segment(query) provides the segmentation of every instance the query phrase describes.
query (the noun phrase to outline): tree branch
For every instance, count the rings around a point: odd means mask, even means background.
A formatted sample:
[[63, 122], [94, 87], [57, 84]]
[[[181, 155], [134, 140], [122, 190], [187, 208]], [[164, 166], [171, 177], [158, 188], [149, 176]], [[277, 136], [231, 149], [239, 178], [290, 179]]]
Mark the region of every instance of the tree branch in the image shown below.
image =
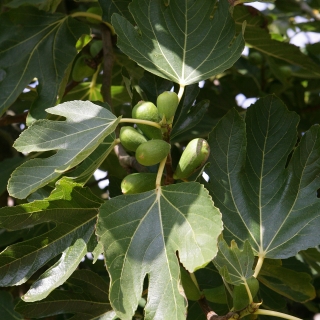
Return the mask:
[[113, 52], [113, 47], [110, 29], [104, 24], [101, 24], [101, 31], [103, 46], [103, 77], [101, 91], [102, 96], [104, 101], [108, 103], [110, 106], [113, 113], [114, 113], [111, 96], [112, 74], [112, 70], [114, 61]]
[[7, 126], [16, 123], [25, 123], [28, 112], [27, 111], [21, 114], [13, 115], [6, 115], [1, 118], [0, 119], [0, 126]]

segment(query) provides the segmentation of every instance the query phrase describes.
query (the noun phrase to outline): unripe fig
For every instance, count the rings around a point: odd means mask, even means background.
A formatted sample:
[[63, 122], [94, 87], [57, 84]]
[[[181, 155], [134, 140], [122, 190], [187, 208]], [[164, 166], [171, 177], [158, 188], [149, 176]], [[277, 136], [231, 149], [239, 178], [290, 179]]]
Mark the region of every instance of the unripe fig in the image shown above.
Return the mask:
[[[99, 7], [90, 7], [86, 12], [95, 14], [101, 16], [102, 14], [102, 9]], [[93, 18], [87, 17], [86, 16], [87, 21], [94, 24], [99, 24], [102, 23], [98, 20]]]
[[[159, 121], [159, 115], [157, 107], [151, 102], [141, 101], [132, 109], [132, 118], [136, 119], [145, 120], [156, 122], [158, 123]], [[138, 128], [150, 139], [162, 139], [162, 134], [160, 129], [152, 126], [141, 124], [137, 124]]]
[[95, 42], [94, 40], [90, 46], [90, 53], [92, 57], [95, 57], [102, 49], [103, 43], [102, 45], [102, 40], [96, 40]]
[[138, 162], [143, 165], [147, 166], [151, 166], [156, 164], [160, 162], [167, 156], [169, 152], [171, 147], [169, 143], [168, 143], [163, 140], [158, 139], [154, 139], [141, 144], [136, 150], [136, 152], [135, 156]]
[[[234, 287], [233, 294], [233, 306], [235, 311], [245, 309], [249, 304], [250, 303], [248, 294], [246, 288], [244, 284], [240, 284], [240, 285]], [[254, 277], [252, 277], [246, 280], [246, 281], [249, 287], [252, 297], [253, 298], [255, 297], [258, 292], [259, 288], [259, 281]]]
[[125, 126], [121, 128], [120, 132], [120, 136], [119, 136], [121, 144], [128, 150], [131, 151], [136, 151], [136, 150], [141, 143], [147, 142], [147, 139], [135, 129], [129, 126]]
[[208, 158], [210, 153], [210, 149], [209, 145], [205, 139], [197, 138], [190, 141], [185, 149], [182, 154], [176, 169], [173, 176], [174, 179], [184, 179], [188, 177], [197, 170], [202, 167]]
[[167, 125], [168, 124], [172, 124], [175, 113], [177, 109], [179, 103], [179, 99], [177, 94], [174, 92], [169, 91], [165, 91], [158, 96], [157, 100], [157, 104], [159, 115], [161, 120], [165, 117]]
[[83, 80], [85, 78], [92, 76], [95, 72], [96, 70], [88, 66], [88, 65], [85, 60], [89, 60], [93, 58], [89, 55], [80, 55], [82, 56], [78, 57], [74, 64], [72, 72], [72, 79], [75, 81], [79, 82]]
[[250, 54], [248, 56], [249, 61], [253, 64], [256, 65], [260, 65], [263, 61], [263, 57], [260, 52], [255, 51], [254, 52], [250, 52]]
[[156, 180], [157, 174], [155, 173], [135, 173], [127, 175], [122, 181], [121, 184], [121, 189], [124, 195], [125, 194], [133, 194], [140, 193], [155, 189]]

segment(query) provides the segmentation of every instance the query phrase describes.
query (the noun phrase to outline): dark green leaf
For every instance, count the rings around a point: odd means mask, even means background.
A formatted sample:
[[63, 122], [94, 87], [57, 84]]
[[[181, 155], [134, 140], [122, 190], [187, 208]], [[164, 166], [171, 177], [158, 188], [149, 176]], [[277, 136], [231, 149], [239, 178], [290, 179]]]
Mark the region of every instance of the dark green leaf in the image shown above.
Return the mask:
[[208, 160], [211, 164], [206, 171], [210, 177], [208, 187], [216, 204], [220, 209], [223, 215], [225, 230], [224, 237], [230, 241], [234, 239], [242, 244], [247, 238], [256, 253], [259, 257], [280, 258], [285, 258], [296, 255], [300, 250], [317, 245], [320, 241], [320, 235], [318, 231], [320, 206], [316, 193], [320, 183], [320, 167], [319, 163], [320, 155], [320, 125], [313, 126], [302, 138], [299, 144], [295, 149], [287, 166], [287, 162], [297, 141], [297, 132], [298, 116], [294, 113], [288, 111], [281, 101], [274, 96], [263, 97], [247, 110], [245, 123], [236, 111], [232, 110], [219, 122], [210, 135], [209, 142], [212, 151]]
[[59, 4], [60, 4], [61, 0], [11, 0], [6, 6], [10, 8], [16, 8], [22, 5], [31, 5], [36, 7], [41, 10], [54, 12]]
[[22, 320], [23, 318], [19, 313], [14, 310], [14, 306], [13, 299], [10, 293], [6, 291], [0, 291], [0, 304], [1, 316], [1, 320]]
[[41, 301], [31, 303], [27, 303], [20, 300], [15, 309], [26, 317], [31, 318], [46, 317], [59, 314], [75, 314], [71, 319], [76, 320], [113, 319], [114, 317], [114, 313], [111, 309], [108, 299], [108, 283], [94, 272], [87, 270], [76, 270], [66, 283], [69, 288], [64, 288], [64, 290], [55, 290], [45, 299]]
[[24, 282], [35, 272], [53, 258], [71, 246], [80, 238], [87, 242], [91, 237], [96, 220], [97, 212], [102, 201], [91, 193], [88, 189], [84, 189], [64, 180], [60, 180], [51, 196], [45, 200], [24, 204], [14, 207], [0, 208], [0, 227], [10, 230], [18, 230], [35, 226], [44, 223], [52, 222], [56, 224], [56, 227], [45, 233], [25, 241], [14, 244], [5, 249], [0, 255], [0, 285], [5, 286], [16, 285]]
[[58, 13], [54, 14], [44, 12], [32, 7], [21, 7], [17, 9], [13, 9], [1, 14], [0, 23], [0, 30], [10, 30], [10, 32], [2, 32], [0, 38], [0, 69], [5, 70], [6, 76], [0, 83], [0, 114], [2, 114], [16, 99], [27, 85], [36, 77], [39, 81], [39, 85], [37, 89], [38, 97], [32, 105], [32, 110], [31, 117], [37, 119], [46, 117], [45, 109], [55, 105], [60, 84], [69, 65], [73, 60], [77, 53], [75, 46], [77, 40], [84, 33], [89, 33], [89, 28], [85, 25], [74, 19]]

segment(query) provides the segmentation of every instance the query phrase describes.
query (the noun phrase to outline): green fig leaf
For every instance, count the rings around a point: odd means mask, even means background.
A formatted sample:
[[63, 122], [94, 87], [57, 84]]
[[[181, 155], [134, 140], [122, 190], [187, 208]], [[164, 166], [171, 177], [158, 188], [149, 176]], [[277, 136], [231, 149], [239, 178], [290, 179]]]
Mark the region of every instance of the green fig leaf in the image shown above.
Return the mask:
[[213, 17], [211, 15], [214, 9], [214, 1], [205, 1], [199, 0], [182, 2], [178, 0], [171, 0], [169, 6], [163, 1], [155, 1], [133, 0], [128, 7], [135, 21], [136, 27], [122, 16], [115, 13], [112, 17], [112, 23], [118, 36], [117, 44], [122, 51], [148, 71], [159, 76], [184, 86], [195, 83], [221, 73], [232, 66], [240, 57], [244, 47], [244, 41], [241, 33], [235, 37], [235, 25], [230, 13], [228, 1], [220, 1]]
[[179, 283], [179, 260], [189, 272], [193, 272], [209, 263], [217, 253], [217, 239], [222, 229], [220, 212], [215, 208], [207, 191], [199, 184], [194, 182], [171, 185], [136, 195], [124, 195], [110, 199], [101, 207], [97, 227], [97, 233], [104, 247], [105, 259], [108, 271], [112, 280], [110, 288], [110, 301], [119, 318], [124, 320], [132, 318], [142, 294], [144, 278], [148, 275], [149, 283], [148, 294], [149, 298], [145, 310], [145, 319], [185, 319], [186, 309], [186, 302]]
[[[95, 320], [99, 319], [104, 320], [111, 320], [115, 319], [115, 314], [110, 305], [108, 297], [108, 283], [101, 277], [97, 274], [89, 270], [76, 270], [66, 282], [63, 289], [55, 289], [48, 297], [43, 300], [30, 303], [21, 301], [16, 305], [16, 310], [27, 318], [37, 318], [48, 317], [60, 314], [74, 314], [74, 316], [69, 319], [76, 320], [84, 319], [89, 320]], [[66, 303], [66, 301], [72, 301], [72, 303]]]
[[[103, 201], [94, 195], [89, 189], [80, 187], [75, 184], [71, 183], [64, 178], [57, 182], [57, 187], [47, 199], [33, 202], [12, 207], [5, 207], [0, 209], [0, 227], [11, 231], [24, 229], [51, 222], [57, 225], [48, 231], [24, 241], [16, 243], [6, 248], [0, 255], [0, 286], [9, 286], [21, 284], [28, 280], [30, 276], [42, 267], [53, 258], [60, 254], [75, 243], [79, 238], [87, 243], [92, 235], [97, 216], [98, 209]], [[69, 259], [68, 266], [72, 265]]]
[[249, 108], [244, 121], [235, 109], [230, 111], [220, 121], [209, 136], [209, 144], [212, 151], [207, 162], [211, 163], [205, 170], [209, 177], [208, 188], [216, 205], [222, 212], [224, 224], [224, 238], [228, 241], [235, 240], [240, 246], [248, 239], [256, 255], [262, 258], [287, 258], [295, 255], [301, 250], [316, 246], [320, 241], [320, 235], [318, 228], [320, 221], [320, 203], [317, 197], [317, 190], [320, 185], [320, 126], [316, 125], [304, 134], [297, 146], [297, 125], [300, 118], [293, 112], [289, 112], [280, 99], [272, 95], [262, 98]]
[[11, 195], [18, 198], [25, 198], [31, 193], [57, 178], [63, 173], [77, 165], [85, 159], [103, 142], [106, 137], [114, 131], [120, 120], [115, 117], [111, 112], [106, 109], [88, 101], [73, 101], [64, 103], [46, 110], [50, 113], [66, 117], [66, 121], [38, 120], [30, 127], [22, 133], [13, 146], [21, 152], [31, 152], [38, 151], [58, 150], [56, 154], [48, 158], [43, 159], [39, 158], [30, 160], [26, 162], [14, 171], [8, 185], [8, 190]]
[[242, 250], [239, 249], [235, 241], [232, 241], [230, 248], [227, 244], [224, 239], [220, 238], [219, 241], [219, 250], [217, 255], [214, 259], [213, 262], [216, 267], [219, 271], [222, 277], [229, 283], [235, 285], [239, 285], [244, 283], [244, 279], [248, 279], [252, 277], [254, 273], [253, 269], [254, 259], [254, 253], [248, 241], [245, 242]]
[[28, 116], [34, 119], [46, 118], [45, 108], [55, 106], [60, 85], [63, 80], [65, 73], [77, 54], [75, 44], [82, 34], [89, 33], [88, 26], [72, 18], [59, 13], [52, 14], [35, 8], [23, 6], [19, 8], [10, 10], [1, 14], [0, 25], [0, 30], [10, 30], [10, 34], [3, 32], [0, 37], [0, 69], [4, 70], [6, 74], [4, 78], [0, 83], [0, 115], [4, 113], [33, 79], [37, 78], [39, 82], [37, 89], [38, 96], [33, 103], [31, 107], [31, 112]]

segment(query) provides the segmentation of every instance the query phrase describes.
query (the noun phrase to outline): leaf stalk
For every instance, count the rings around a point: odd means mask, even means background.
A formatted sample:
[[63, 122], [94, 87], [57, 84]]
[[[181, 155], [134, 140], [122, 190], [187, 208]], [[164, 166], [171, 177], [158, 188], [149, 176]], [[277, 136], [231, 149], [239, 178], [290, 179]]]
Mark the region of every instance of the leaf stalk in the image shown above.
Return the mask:
[[152, 121], [145, 120], [139, 119], [123, 118], [120, 121], [120, 123], [130, 123], [143, 124], [155, 127], [160, 129], [162, 128], [160, 124]]

